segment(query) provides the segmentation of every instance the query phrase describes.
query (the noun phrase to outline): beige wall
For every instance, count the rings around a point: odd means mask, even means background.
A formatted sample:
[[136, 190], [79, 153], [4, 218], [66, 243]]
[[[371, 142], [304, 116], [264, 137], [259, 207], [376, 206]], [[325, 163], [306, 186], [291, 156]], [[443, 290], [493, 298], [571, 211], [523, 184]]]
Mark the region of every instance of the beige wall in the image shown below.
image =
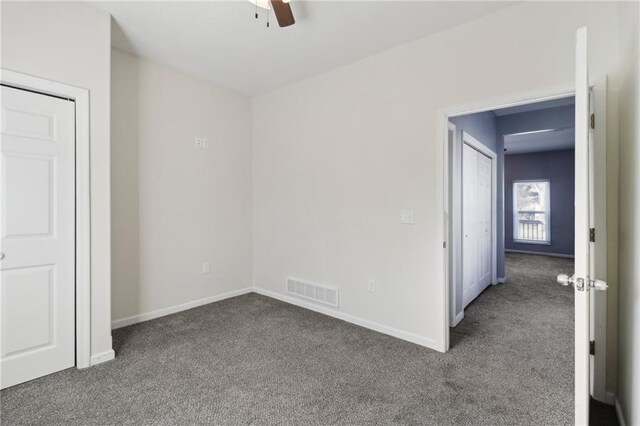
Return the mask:
[[[440, 283], [434, 281], [435, 260], [442, 243], [442, 230], [437, 227], [439, 212], [433, 208], [436, 195], [436, 109], [442, 107], [464, 104], [498, 96], [571, 83], [574, 77], [575, 29], [586, 24], [589, 29], [590, 74], [595, 77], [616, 74], [617, 16], [615, 3], [547, 3], [521, 4], [427, 38], [413, 42], [255, 98], [253, 103], [254, 219], [254, 285], [284, 294], [285, 278], [289, 275], [341, 287], [342, 312], [422, 337], [425, 342], [440, 343], [444, 317]], [[400, 210], [415, 209], [415, 226], [400, 225]], [[616, 323], [615, 296], [610, 299], [609, 323]], [[616, 147], [616, 129], [608, 129], [608, 145]], [[367, 293], [367, 279], [377, 280], [377, 292]], [[609, 356], [608, 374], [615, 376], [615, 356]], [[608, 102], [617, 104], [613, 90]], [[609, 282], [615, 295], [615, 282]], [[617, 215], [614, 205], [609, 214]]]
[[[252, 286], [251, 233], [251, 106], [249, 98], [152, 62], [113, 49], [112, 56], [112, 245], [113, 249], [112, 314], [113, 321], [150, 312]], [[195, 136], [209, 138], [209, 149], [194, 148]], [[201, 269], [203, 261], [211, 262], [211, 273], [202, 275]]]
[[[591, 76], [609, 75], [608, 129], [609, 203], [608, 389], [615, 389], [617, 303], [620, 299], [619, 354], [621, 376], [617, 389], [629, 425], [640, 421], [630, 407], [639, 406], [638, 369], [640, 348], [637, 334], [640, 272], [637, 261], [640, 230], [636, 223], [640, 183], [638, 172], [638, 96], [637, 27], [637, 6], [596, 3], [522, 4], [268, 93], [253, 100], [159, 65], [116, 51], [110, 52], [110, 16], [84, 3], [2, 3], [2, 67], [90, 89], [91, 93], [92, 285], [92, 355], [111, 350], [110, 322], [253, 285], [283, 294], [285, 277], [290, 275], [341, 287], [342, 312], [437, 343], [444, 318], [437, 285], [433, 280], [434, 255], [442, 243], [432, 202], [435, 196], [435, 109], [506, 94], [569, 83], [573, 80], [574, 37], [577, 26], [589, 26]], [[620, 109], [620, 296], [617, 284], [617, 221], [618, 105]], [[398, 223], [401, 209], [415, 209], [416, 225], [409, 226]], [[206, 151], [193, 148], [194, 136], [208, 137], [212, 146]], [[618, 73], [618, 38], [625, 40], [620, 49], [624, 73]], [[365, 289], [369, 278], [377, 280], [377, 291], [369, 294]], [[211, 261], [211, 274], [201, 275], [201, 262]]]
[[1, 67], [11, 70], [87, 89], [90, 93], [91, 205], [91, 353], [97, 355], [111, 350], [110, 309], [110, 267], [110, 137], [109, 133], [110, 95], [110, 15], [82, 2], [55, 3], [39, 2], [2, 2], [2, 44]]
[[640, 425], [640, 167], [640, 44], [639, 40], [640, 10], [638, 3], [620, 4], [620, 36], [621, 70], [619, 115], [620, 165], [620, 183], [619, 240], [620, 244], [619, 257], [619, 316], [618, 385], [617, 396], [627, 425]]

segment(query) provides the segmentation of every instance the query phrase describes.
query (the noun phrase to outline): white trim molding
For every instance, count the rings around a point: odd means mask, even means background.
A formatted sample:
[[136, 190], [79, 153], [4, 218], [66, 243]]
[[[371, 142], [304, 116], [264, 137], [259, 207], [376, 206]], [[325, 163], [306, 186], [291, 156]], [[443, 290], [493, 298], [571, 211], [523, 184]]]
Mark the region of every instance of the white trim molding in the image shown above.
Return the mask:
[[616, 396], [615, 399], [615, 407], [618, 420], [620, 426], [626, 426], [626, 422], [621, 405]]
[[348, 314], [335, 309], [319, 305], [261, 288], [254, 287], [253, 291], [261, 295], [282, 301], [283, 302], [307, 309], [341, 320], [375, 331], [423, 346], [437, 351], [444, 352], [444, 349], [436, 340], [398, 329]]
[[521, 250], [509, 249], [505, 249], [506, 254], [507, 253], [513, 253], [526, 254], [537, 255], [554, 257], [563, 258], [569, 258], [573, 259], [574, 255], [563, 254], [559, 253], [551, 253], [545, 252], [531, 251]]
[[452, 323], [451, 323], [450, 327], [454, 327], [458, 325], [464, 318], [464, 310], [461, 311], [463, 312], [458, 313], [453, 319]]
[[89, 121], [89, 91], [85, 89], [28, 75], [5, 69], [0, 69], [0, 83], [8, 86], [72, 100], [75, 104], [75, 157], [76, 171], [75, 175], [76, 219], [75, 240], [76, 256], [75, 260], [76, 280], [75, 286], [76, 298], [76, 339], [76, 368], [85, 368], [91, 366], [91, 300], [90, 295], [91, 283], [90, 220], [90, 144]]
[[[326, 315], [388, 335], [432, 349], [443, 352], [443, 348], [433, 339], [360, 318], [335, 309], [285, 295], [257, 287], [247, 287], [241, 289], [161, 309], [112, 321], [111, 325], [113, 330], [119, 328], [155, 319], [208, 304], [250, 293], [255, 293], [306, 309]], [[109, 361], [108, 351], [104, 353], [96, 355], [96, 363]], [[462, 313], [458, 321], [464, 317]], [[94, 365], [93, 356], [91, 365]]]
[[110, 361], [115, 359], [115, 351], [113, 349], [97, 354], [91, 356], [90, 363], [91, 366], [97, 365], [106, 362]]
[[609, 405], [615, 406], [616, 398], [614, 393], [610, 392], [607, 391], [605, 394], [605, 400], [604, 402]]
[[[462, 320], [463, 312], [457, 315], [456, 314], [457, 284], [459, 274], [457, 268], [457, 246], [456, 242], [459, 241], [459, 231], [456, 218], [452, 218], [451, 215], [456, 204], [456, 192], [453, 190], [457, 182], [456, 178], [459, 171], [459, 165], [454, 162], [445, 161], [444, 165], [444, 173], [450, 185], [445, 193], [445, 223], [444, 242], [445, 250], [444, 254], [445, 258], [445, 280], [449, 285], [449, 307], [449, 326], [454, 327]], [[447, 143], [445, 151], [455, 157], [456, 147], [457, 126], [449, 121], [447, 123]], [[449, 140], [449, 132], [453, 136]]]
[[114, 329], [120, 328], [138, 323], [147, 321], [165, 316], [187, 310], [215, 302], [253, 292], [255, 290], [251, 287], [247, 287], [245, 288], [216, 295], [176, 305], [148, 312], [127, 317], [111, 321], [111, 328]]

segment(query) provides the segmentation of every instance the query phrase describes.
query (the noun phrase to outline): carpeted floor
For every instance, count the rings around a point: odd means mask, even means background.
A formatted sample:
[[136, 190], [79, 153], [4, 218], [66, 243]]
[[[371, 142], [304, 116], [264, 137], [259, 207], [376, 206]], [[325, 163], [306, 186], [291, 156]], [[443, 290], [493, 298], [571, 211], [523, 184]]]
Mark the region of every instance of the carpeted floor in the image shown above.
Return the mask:
[[70, 369], [0, 392], [2, 425], [180, 424], [475, 424], [564, 425], [573, 423], [572, 290], [555, 284], [555, 274], [572, 271], [571, 260], [508, 254], [507, 259], [507, 284], [491, 287], [466, 309], [465, 318], [451, 333], [452, 348], [447, 355], [253, 293], [114, 331], [115, 361], [85, 370]]

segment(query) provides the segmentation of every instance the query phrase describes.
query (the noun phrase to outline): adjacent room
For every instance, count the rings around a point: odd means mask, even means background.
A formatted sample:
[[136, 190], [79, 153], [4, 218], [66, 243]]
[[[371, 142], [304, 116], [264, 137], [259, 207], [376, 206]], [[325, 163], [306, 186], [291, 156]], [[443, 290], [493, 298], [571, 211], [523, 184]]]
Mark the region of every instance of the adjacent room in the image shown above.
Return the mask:
[[639, 2], [341, 1], [279, 0], [185, 1], [0, 1], [0, 189], [0, 421], [1, 425], [240, 424], [439, 424], [492, 425], [531, 424], [640, 425], [640, 261], [640, 179]]
[[[542, 366], [560, 393], [570, 392], [574, 377], [567, 373], [567, 365], [573, 364], [573, 295], [570, 289], [557, 284], [557, 275], [573, 271], [574, 229], [574, 187], [575, 101], [572, 96], [453, 117], [448, 122], [449, 183], [451, 230], [452, 235], [449, 267], [451, 346], [472, 347], [480, 342], [489, 347], [495, 358], [504, 356], [504, 352], [521, 351], [521, 363], [530, 368]], [[522, 374], [513, 369], [512, 375]], [[539, 347], [541, 341], [548, 343]]]

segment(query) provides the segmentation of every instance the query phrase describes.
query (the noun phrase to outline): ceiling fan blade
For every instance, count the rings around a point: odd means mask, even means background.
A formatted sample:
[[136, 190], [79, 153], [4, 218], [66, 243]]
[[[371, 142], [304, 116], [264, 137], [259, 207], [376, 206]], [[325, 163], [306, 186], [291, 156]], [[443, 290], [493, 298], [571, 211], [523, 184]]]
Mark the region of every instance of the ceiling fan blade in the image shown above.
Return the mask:
[[271, 0], [271, 4], [279, 25], [281, 27], [286, 27], [294, 24], [295, 22], [290, 5], [287, 3], [285, 3], [281, 0]]

